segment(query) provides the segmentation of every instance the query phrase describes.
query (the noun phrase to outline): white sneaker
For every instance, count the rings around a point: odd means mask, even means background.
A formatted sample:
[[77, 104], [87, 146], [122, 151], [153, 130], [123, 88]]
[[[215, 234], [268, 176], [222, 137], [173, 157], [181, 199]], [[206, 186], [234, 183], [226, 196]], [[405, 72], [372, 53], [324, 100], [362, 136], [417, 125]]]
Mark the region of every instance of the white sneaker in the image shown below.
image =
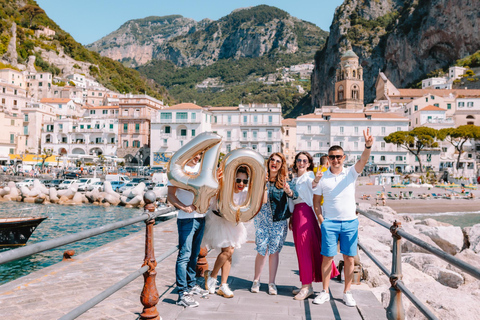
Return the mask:
[[277, 295], [277, 289], [275, 284], [274, 283], [270, 283], [268, 286], [268, 293], [271, 295]]
[[256, 280], [254, 280], [251, 287], [251, 292], [254, 293], [258, 293], [260, 289], [260, 282]]
[[222, 296], [226, 298], [233, 298], [234, 296], [233, 292], [230, 289], [227, 283], [224, 284], [223, 283], [217, 291], [217, 294]]
[[328, 301], [330, 301], [330, 294], [324, 290], [323, 289], [320, 293], [313, 301], [314, 304], [322, 304]]
[[205, 288], [208, 290], [209, 294], [214, 294], [218, 281], [217, 279], [210, 276], [211, 274], [211, 272], [210, 271], [206, 271], [204, 276], [205, 280]]
[[350, 307], [354, 307], [356, 306], [356, 302], [353, 297], [352, 293], [349, 291], [347, 291], [347, 292], [343, 294], [343, 300], [345, 304], [346, 305]]

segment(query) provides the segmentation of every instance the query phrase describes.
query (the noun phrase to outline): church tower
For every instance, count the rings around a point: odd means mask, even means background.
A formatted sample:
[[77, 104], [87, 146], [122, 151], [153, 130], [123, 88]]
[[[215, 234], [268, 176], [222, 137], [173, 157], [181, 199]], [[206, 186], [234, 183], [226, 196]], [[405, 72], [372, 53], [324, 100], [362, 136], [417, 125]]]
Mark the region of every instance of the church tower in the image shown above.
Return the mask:
[[359, 64], [359, 58], [350, 48], [342, 55], [340, 64], [336, 71], [335, 96], [335, 105], [342, 109], [364, 110], [364, 92], [363, 69]]

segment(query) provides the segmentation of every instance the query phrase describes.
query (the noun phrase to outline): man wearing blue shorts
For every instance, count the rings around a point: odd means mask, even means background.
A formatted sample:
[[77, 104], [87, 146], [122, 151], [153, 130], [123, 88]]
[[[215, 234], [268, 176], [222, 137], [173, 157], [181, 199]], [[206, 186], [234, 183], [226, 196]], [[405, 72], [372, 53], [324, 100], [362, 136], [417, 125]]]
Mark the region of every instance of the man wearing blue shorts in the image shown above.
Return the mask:
[[349, 168], [343, 168], [345, 158], [344, 149], [340, 146], [332, 146], [328, 152], [330, 167], [325, 173], [314, 191], [314, 206], [318, 208], [323, 194], [324, 201], [322, 209], [323, 219], [318, 219], [321, 224], [322, 241], [321, 253], [323, 257], [322, 266], [323, 290], [314, 300], [314, 304], [322, 304], [330, 300], [329, 285], [332, 268], [332, 261], [337, 252], [337, 244], [340, 240], [340, 250], [343, 255], [345, 282], [343, 300], [346, 305], [354, 307], [356, 303], [350, 291], [354, 269], [354, 258], [357, 254], [358, 232], [358, 220], [356, 214], [355, 189], [355, 182], [368, 161], [374, 140], [368, 129], [363, 132], [365, 140], [365, 148], [359, 161], [353, 166]]

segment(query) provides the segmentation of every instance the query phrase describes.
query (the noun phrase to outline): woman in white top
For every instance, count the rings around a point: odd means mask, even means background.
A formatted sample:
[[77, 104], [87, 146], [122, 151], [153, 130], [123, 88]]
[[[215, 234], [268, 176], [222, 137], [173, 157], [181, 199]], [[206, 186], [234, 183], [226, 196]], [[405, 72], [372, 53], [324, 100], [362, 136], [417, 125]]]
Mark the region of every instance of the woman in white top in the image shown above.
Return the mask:
[[[247, 234], [245, 226], [241, 222], [236, 224], [221, 217], [210, 211], [206, 217], [206, 223], [205, 232], [203, 240], [204, 244], [210, 248], [222, 249], [215, 262], [214, 267], [211, 272], [207, 270], [205, 273], [205, 286], [209, 293], [214, 293], [218, 282], [217, 279], [218, 272], [222, 269], [221, 276], [221, 284], [216, 293], [226, 298], [231, 298], [234, 296], [227, 283], [232, 261], [232, 256], [235, 248], [240, 248], [242, 244], [246, 242]], [[247, 192], [246, 188], [248, 184], [249, 178], [248, 172], [246, 167], [242, 166], [237, 169], [234, 189], [233, 200], [236, 205], [240, 205], [245, 202], [247, 196]], [[211, 207], [215, 208], [216, 203]]]
[[[298, 260], [300, 280], [302, 284], [301, 290], [297, 289], [293, 291], [296, 300], [304, 300], [314, 293], [312, 283], [322, 281], [322, 271], [321, 269], [322, 257], [320, 253], [321, 247], [321, 232], [317, 221], [324, 221], [321, 212], [314, 212], [313, 207], [313, 188], [319, 183], [323, 173], [319, 170], [316, 177], [313, 173], [313, 160], [311, 156], [308, 152], [301, 152], [296, 155], [293, 170], [297, 175], [294, 181], [299, 196], [292, 202], [295, 204], [294, 209], [289, 226], [293, 232], [293, 236]], [[332, 277], [338, 276], [338, 272], [334, 265], [332, 267]]]

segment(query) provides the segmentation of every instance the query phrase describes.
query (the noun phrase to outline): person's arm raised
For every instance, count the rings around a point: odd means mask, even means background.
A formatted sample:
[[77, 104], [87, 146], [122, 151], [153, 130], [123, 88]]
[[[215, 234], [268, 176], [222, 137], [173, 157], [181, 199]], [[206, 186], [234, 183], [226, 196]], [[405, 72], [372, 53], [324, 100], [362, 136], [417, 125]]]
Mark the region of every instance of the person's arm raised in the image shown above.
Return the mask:
[[370, 157], [371, 152], [371, 148], [373, 144], [374, 140], [373, 136], [370, 133], [368, 127], [366, 133], [364, 129], [363, 133], [365, 141], [365, 148], [359, 160], [355, 165], [355, 168], [356, 172], [360, 174], [362, 172]]

